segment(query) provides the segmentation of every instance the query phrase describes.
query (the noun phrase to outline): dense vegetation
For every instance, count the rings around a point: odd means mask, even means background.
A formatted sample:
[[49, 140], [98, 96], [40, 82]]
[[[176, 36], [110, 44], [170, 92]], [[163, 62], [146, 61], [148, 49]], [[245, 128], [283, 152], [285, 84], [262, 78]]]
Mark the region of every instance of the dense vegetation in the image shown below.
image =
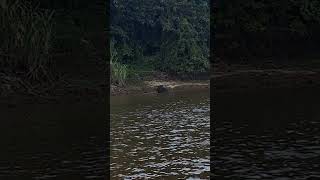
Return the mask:
[[[28, 75], [30, 80], [43, 80], [52, 79], [49, 66], [68, 58], [63, 64], [67, 64], [76, 59], [80, 61], [91, 58], [99, 59], [104, 54], [104, 62], [110, 60], [106, 44], [110, 43], [110, 59], [112, 82], [116, 84], [124, 84], [127, 77], [143, 77], [142, 73], [154, 72], [163, 72], [177, 77], [194, 78], [200, 74], [207, 73], [209, 65], [209, 5], [207, 1], [203, 0], [111, 0], [109, 10], [105, 2], [98, 1], [70, 0], [30, 0], [26, 1], [18, 0], [7, 1], [3, 0], [0, 7], [1, 25], [0, 33], [2, 43], [0, 49], [0, 66], [18, 70]], [[107, 14], [110, 14], [110, 32], [106, 26], [108, 19]], [[99, 54], [95, 57], [85, 57], [89, 54]], [[104, 44], [100, 43], [104, 39]]]
[[320, 37], [318, 32], [320, 28], [320, 2], [316, 0], [308, 0], [270, 1], [258, 1], [252, 0], [246, 1], [230, 0], [228, 1], [217, 1], [214, 11], [215, 39], [215, 55], [225, 60], [232, 60], [238, 62], [244, 60], [261, 61], [264, 59], [271, 59], [277, 61], [283, 60], [287, 62], [294, 59], [304, 59], [300, 57], [314, 56], [319, 55], [318, 45]]
[[51, 48], [52, 32], [52, 28], [53, 24], [52, 20], [53, 16], [53, 12], [47, 11], [41, 11], [35, 8], [29, 3], [20, 3], [20, 1], [12, 2], [8, 5], [5, 0], [0, 5], [0, 15], [1, 19], [0, 24], [0, 37], [1, 41], [0, 48], [0, 62], [1, 68], [5, 66], [16, 71], [23, 71], [29, 79], [35, 80], [44, 78], [48, 80], [49, 76], [47, 69], [49, 65], [50, 61], [50, 56], [49, 52]]
[[0, 0], [0, 96], [4, 93], [8, 95], [17, 92], [25, 94], [40, 95], [44, 97], [50, 94], [54, 95], [59, 89], [68, 92], [67, 87], [85, 86], [95, 87], [102, 83], [106, 83], [107, 70], [106, 61], [107, 43], [107, 15], [106, 10], [107, 6], [105, 1], [94, 0], [90, 1], [77, 0]]
[[[88, 59], [97, 59], [103, 54], [103, 61], [105, 65], [105, 56], [107, 49], [105, 44], [107, 44], [106, 39], [106, 2], [100, 3], [93, 1], [87, 2], [82, 0], [60, 1], [62, 0], [49, 1], [43, 0], [39, 1], [33, 0], [29, 0], [25, 1], [21, 0], [2, 0], [0, 3], [0, 38], [1, 42], [0, 47], [0, 66], [2, 70], [15, 71], [19, 71], [24, 74], [27, 74], [30, 80], [47, 80], [49, 76], [50, 72], [53, 68], [52, 64], [57, 65], [58, 61], [65, 61], [62, 65], [70, 64], [87, 63]], [[89, 56], [95, 54], [95, 57]], [[57, 72], [52, 73], [57, 75]]]
[[112, 0], [111, 3], [111, 52], [111, 62], [119, 67], [124, 64], [129, 69], [133, 69], [137, 71], [161, 71], [175, 76], [192, 78], [200, 74], [208, 71], [209, 63], [209, 5], [207, 1], [203, 0], [165, 0], [161, 1], [155, 0]]

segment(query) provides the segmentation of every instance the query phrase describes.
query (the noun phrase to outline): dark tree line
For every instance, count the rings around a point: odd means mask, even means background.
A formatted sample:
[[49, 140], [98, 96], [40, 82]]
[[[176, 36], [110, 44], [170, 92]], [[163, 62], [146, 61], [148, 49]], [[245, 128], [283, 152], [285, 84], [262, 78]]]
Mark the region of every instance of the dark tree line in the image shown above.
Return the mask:
[[205, 0], [116, 0], [112, 0], [110, 16], [111, 20], [111, 43], [112, 51], [116, 56], [116, 60], [133, 67], [140, 69], [146, 68], [163, 71], [177, 75], [189, 75], [193, 76], [207, 71], [209, 66], [209, 10], [209, 2]]
[[[59, 10], [71, 10], [84, 9], [94, 4], [103, 6], [109, 15], [110, 25], [111, 55], [112, 59], [126, 65], [132, 69], [139, 70], [151, 70], [162, 71], [176, 75], [186, 75], [194, 76], [200, 73], [207, 73], [209, 65], [209, 34], [210, 28], [209, 2], [206, 0], [116, 0], [110, 0], [110, 9], [107, 8], [106, 3], [101, 3], [97, 0], [93, 1], [77, 0], [41, 0], [39, 5], [45, 8]], [[35, 4], [39, 1], [32, 0]], [[105, 21], [108, 21], [107, 16]]]
[[260, 1], [252, 0], [246, 1], [230, 0], [228, 1], [217, 1], [214, 12], [215, 38], [215, 50], [214, 54], [218, 57], [226, 59], [232, 59], [235, 61], [245, 58], [251, 60], [268, 58], [282, 60], [291, 60], [299, 57], [316, 56], [319, 51], [318, 47], [320, 38], [319, 34], [320, 24], [320, 1], [314, 0], [300, 0], [278, 1]]
[[[105, 55], [108, 48], [106, 47], [107, 41], [106, 36], [107, 32], [107, 8], [106, 1], [96, 0], [89, 1], [79, 0], [0, 0], [0, 58], [0, 62], [1, 70], [5, 70], [7, 74], [17, 74], [10, 71], [21, 71], [29, 73], [32, 80], [38, 80], [48, 76], [43, 74], [55, 74], [54, 69], [60, 59], [71, 59], [84, 64], [88, 62], [88, 59], [94, 59], [99, 64], [105, 64], [106, 59]], [[69, 60], [69, 64], [75, 63]], [[63, 66], [67, 63], [59, 63]]]
[[72, 10], [76, 9], [85, 8], [90, 2], [91, 1], [79, 0], [29, 0], [36, 5], [38, 4], [41, 6], [39, 7], [50, 9], [61, 9]]

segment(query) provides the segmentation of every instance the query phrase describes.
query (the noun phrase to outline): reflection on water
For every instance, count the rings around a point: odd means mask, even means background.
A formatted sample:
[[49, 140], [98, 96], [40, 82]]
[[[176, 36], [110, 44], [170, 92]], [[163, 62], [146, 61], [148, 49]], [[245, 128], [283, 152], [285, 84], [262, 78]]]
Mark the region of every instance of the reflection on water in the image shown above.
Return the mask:
[[152, 96], [130, 97], [116, 97], [111, 100], [111, 179], [155, 179], [159, 178], [172, 179], [182, 178], [183, 179], [209, 179], [210, 164], [209, 159], [210, 134], [209, 111], [209, 94], [206, 92], [185, 92], [175, 94]]
[[100, 179], [106, 175], [106, 155], [105, 130], [100, 127], [106, 124], [106, 113], [104, 104], [96, 104], [80, 103], [78, 104], [50, 104], [35, 105], [29, 104], [19, 105], [15, 108], [9, 108], [2, 104], [0, 108], [1, 120], [0, 143], [1, 141], [0, 158], [0, 180], [13, 179], [66, 179], [70, 180], [77, 179]]
[[319, 163], [320, 157], [320, 134], [319, 130], [320, 126], [320, 97], [317, 91], [307, 90], [297, 90], [293, 91], [273, 91], [254, 93], [216, 94], [215, 116], [215, 127], [216, 143], [214, 149], [214, 159], [213, 163], [214, 171], [214, 178], [222, 179], [311, 179], [320, 179]]

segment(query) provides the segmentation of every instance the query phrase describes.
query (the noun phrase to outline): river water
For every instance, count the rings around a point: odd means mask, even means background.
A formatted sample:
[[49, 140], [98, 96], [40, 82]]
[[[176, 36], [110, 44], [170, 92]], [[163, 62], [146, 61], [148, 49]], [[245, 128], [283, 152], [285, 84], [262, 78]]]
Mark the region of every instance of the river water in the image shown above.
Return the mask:
[[260, 92], [227, 93], [215, 94], [214, 99], [213, 111], [214, 141], [214, 154], [212, 167], [214, 170], [214, 174], [213, 178], [220, 179], [275, 179], [288, 180], [292, 179], [299, 180], [320, 179], [320, 131], [320, 96], [319, 91], [315, 90], [271, 90]]
[[111, 98], [111, 179], [196, 179], [209, 179], [210, 163], [210, 123], [209, 92], [205, 91], [189, 91], [187, 92], [178, 92], [166, 94], [137, 96], [127, 96]]
[[1, 121], [0, 142], [0, 179], [6, 180], [17, 179], [66, 179], [70, 180], [89, 179], [103, 179], [106, 175], [107, 154], [106, 151], [106, 131], [103, 127], [107, 126], [107, 114], [105, 104], [82, 102], [77, 103], [71, 103], [29, 104], [21, 103], [9, 108], [4, 104], [0, 104], [0, 117]]
[[[319, 167], [320, 163], [320, 96], [318, 90], [272, 90], [257, 92], [219, 93], [213, 94], [212, 123], [209, 123], [209, 93], [204, 91], [193, 91], [154, 95], [111, 97], [111, 179], [209, 179], [209, 142], [210, 126], [214, 131], [212, 148], [213, 156], [211, 167], [214, 173], [212, 177], [218, 179], [290, 179], [305, 180], [320, 179]], [[22, 104], [15, 107], [0, 106], [1, 121], [0, 142], [0, 179], [103, 179], [106, 175], [107, 162], [106, 157], [106, 131], [107, 116], [104, 104], [76, 103], [72, 104]]]

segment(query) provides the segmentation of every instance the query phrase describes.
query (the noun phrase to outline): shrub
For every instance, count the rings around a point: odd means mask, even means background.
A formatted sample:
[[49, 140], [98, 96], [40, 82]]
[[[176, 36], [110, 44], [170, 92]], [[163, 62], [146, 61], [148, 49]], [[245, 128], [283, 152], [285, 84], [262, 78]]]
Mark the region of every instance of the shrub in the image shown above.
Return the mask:
[[123, 86], [125, 85], [126, 80], [128, 76], [128, 69], [127, 65], [122, 64], [116, 61], [112, 62], [111, 60], [111, 81], [113, 84], [117, 84]]
[[53, 11], [42, 10], [33, 6], [28, 1], [16, 0], [14, 1], [8, 1], [11, 3], [6, 3], [6, 1], [1, 1], [0, 8], [0, 37], [1, 41], [0, 48], [0, 64], [9, 66], [12, 69], [21, 70], [25, 73], [29, 79], [34, 80], [46, 79], [50, 77], [49, 74], [48, 67], [50, 63], [50, 52], [53, 33], [52, 35], [53, 21]]

